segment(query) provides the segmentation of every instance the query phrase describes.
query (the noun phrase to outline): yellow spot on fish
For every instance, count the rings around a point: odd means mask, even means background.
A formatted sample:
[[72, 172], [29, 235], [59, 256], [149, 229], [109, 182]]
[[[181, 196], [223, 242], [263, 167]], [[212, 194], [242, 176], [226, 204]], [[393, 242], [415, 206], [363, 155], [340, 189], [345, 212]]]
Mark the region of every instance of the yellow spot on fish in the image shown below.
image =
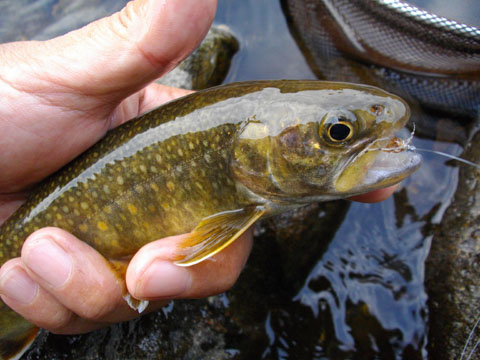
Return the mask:
[[103, 187], [103, 191], [107, 194], [111, 193], [110, 192], [110, 190], [108, 186], [108, 185], [104, 185]]
[[190, 141], [188, 145], [191, 151], [192, 150], [194, 149], [194, 144], [191, 142]]
[[153, 183], [152, 182], [151, 187], [155, 192], [158, 192], [160, 190], [157, 184]]
[[89, 206], [88, 203], [84, 202], [81, 202], [80, 205], [83, 210], [87, 210]]
[[201, 190], [203, 190], [203, 185], [202, 187], [201, 183], [197, 182], [194, 184]]
[[149, 203], [148, 208], [151, 212], [154, 212], [156, 209], [154, 205], [150, 204]]
[[99, 221], [97, 224], [98, 229], [100, 229], [102, 231], [106, 231], [108, 229], [108, 225], [104, 222], [103, 221]]
[[168, 181], [166, 185], [167, 185], [167, 188], [171, 191], [173, 191], [175, 188], [175, 186], [173, 182], [169, 181]]
[[68, 213], [69, 212], [69, 208], [67, 206], [63, 206], [62, 209], [65, 213]]
[[178, 149], [177, 152], [179, 156], [183, 156], [183, 151], [180, 149]]
[[59, 221], [60, 220], [62, 219], [62, 215], [58, 213], [56, 213], [56, 217]]
[[74, 224], [73, 220], [72, 219], [68, 219], [67, 221], [69, 225], [73, 226]]
[[132, 204], [128, 204], [127, 207], [130, 212], [132, 215], [136, 215], [137, 213], [137, 208]]
[[150, 169], [152, 173], [157, 173], [157, 168], [153, 166], [152, 165]]
[[143, 192], [143, 188], [142, 185], [138, 184], [136, 186], [135, 184], [135, 188], [134, 186], [136, 192], [138, 193], [142, 193]]
[[145, 165], [141, 164], [143, 165], [140, 165], [139, 167], [142, 172], [146, 172], [147, 169]]
[[123, 185], [124, 184], [124, 180], [122, 176], [118, 176], [117, 178], [117, 182], [119, 185]]
[[108, 205], [104, 207], [104, 212], [110, 214], [112, 213], [112, 207]]
[[157, 162], [161, 163], [162, 161], [162, 157], [161, 156], [157, 154], [155, 157], [157, 161]]
[[164, 203], [161, 204], [162, 208], [166, 211], [169, 210], [170, 207], [169, 204], [164, 202]]

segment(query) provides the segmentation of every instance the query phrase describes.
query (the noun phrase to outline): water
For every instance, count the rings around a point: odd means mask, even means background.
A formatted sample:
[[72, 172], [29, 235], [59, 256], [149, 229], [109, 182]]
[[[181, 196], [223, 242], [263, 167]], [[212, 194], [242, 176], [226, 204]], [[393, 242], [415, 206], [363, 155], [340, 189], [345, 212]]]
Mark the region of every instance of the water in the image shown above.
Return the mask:
[[[88, 352], [93, 343], [107, 342], [111, 358], [122, 345], [110, 339], [123, 336], [137, 344], [135, 350], [125, 350], [127, 355], [138, 354], [138, 348], [147, 349], [142, 356], [153, 355], [148, 349], [161, 352], [160, 342], [179, 341], [163, 351], [166, 358], [173, 357], [196, 358], [191, 349], [182, 353], [181, 336], [188, 340], [196, 337], [189, 331], [172, 331], [170, 327], [189, 329], [185, 319], [191, 317], [208, 325], [217, 324], [211, 338], [221, 335], [218, 343], [202, 342], [203, 356], [220, 345], [219, 358], [251, 359], [355, 359], [374, 358], [397, 359], [420, 359], [428, 357], [428, 298], [425, 286], [425, 261], [429, 253], [435, 226], [439, 224], [455, 193], [459, 177], [458, 164], [426, 152], [424, 166], [400, 185], [395, 195], [380, 204], [365, 204], [342, 202], [312, 207], [301, 213], [266, 222], [257, 229], [258, 234], [251, 259], [239, 281], [229, 293], [201, 302], [198, 309], [189, 305], [170, 305], [168, 311], [130, 323], [127, 330], [123, 324], [93, 335], [93, 340], [87, 337], [47, 337], [46, 343], [64, 343], [53, 350], [32, 352], [29, 356], [64, 358]], [[220, 0], [215, 23], [228, 25], [239, 37], [241, 48], [234, 60], [226, 82], [256, 79], [315, 79], [314, 75], [290, 34], [279, 2], [271, 0]], [[460, 155], [469, 133], [458, 121], [447, 116], [426, 114], [421, 111], [415, 114], [414, 121], [430, 124], [428, 130], [413, 140], [414, 146]], [[24, 5], [29, 16], [40, 16], [43, 22], [53, 22], [41, 32], [30, 30], [28, 23], [22, 28], [21, 37], [47, 38], [55, 33], [68, 31], [70, 26], [79, 26], [92, 20], [96, 15], [91, 9], [98, 6], [95, 1], [84, 1], [92, 6], [74, 8], [82, 2], [70, 2], [69, 20], [37, 15], [36, 7]], [[455, 2], [453, 13], [447, 1], [417, 1], [417, 5], [444, 16], [479, 26], [480, 6], [470, 1]], [[8, 16], [8, 1], [0, 5], [0, 34], [18, 39], [18, 32], [11, 32], [13, 25], [21, 21], [22, 14]], [[102, 1], [103, 12], [110, 13], [120, 8], [123, 1]], [[38, 1], [51, 15], [55, 1]], [[140, 332], [132, 338], [132, 331], [140, 323]], [[101, 358], [102, 351], [94, 352]]]

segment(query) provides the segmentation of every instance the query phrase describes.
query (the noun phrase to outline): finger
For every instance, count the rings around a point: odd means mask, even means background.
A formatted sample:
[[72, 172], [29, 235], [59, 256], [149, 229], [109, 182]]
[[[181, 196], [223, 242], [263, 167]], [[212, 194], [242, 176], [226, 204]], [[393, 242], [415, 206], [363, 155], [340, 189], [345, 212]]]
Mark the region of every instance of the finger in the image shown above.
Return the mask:
[[[93, 111], [99, 111], [97, 102], [89, 102], [88, 97], [111, 105], [110, 111], [123, 99], [136, 92], [155, 79], [172, 69], [198, 45], [208, 31], [215, 14], [217, 0], [163, 0], [138, 0], [128, 3], [125, 8], [109, 17], [94, 22], [80, 29], [49, 41], [35, 43], [29, 42], [12, 44], [15, 56], [25, 62], [23, 68], [28, 71], [39, 71], [36, 77], [26, 79], [10, 68], [4, 79], [18, 89], [24, 88], [33, 89], [43, 97], [53, 92], [63, 94], [58, 99], [64, 105], [66, 93], [71, 93], [88, 95], [83, 103], [76, 97], [72, 98], [76, 103], [78, 110], [84, 111], [89, 108]], [[57, 99], [53, 96], [49, 96], [48, 100], [50, 104]], [[109, 110], [104, 110], [107, 115]], [[14, 65], [12, 60], [10, 66]]]
[[350, 200], [367, 203], [373, 203], [382, 201], [386, 199], [393, 194], [396, 189], [398, 186], [398, 184], [392, 186], [374, 191], [369, 193], [356, 196], [349, 198]]
[[[138, 315], [123, 301], [123, 280], [119, 279], [105, 259], [96, 251], [87, 244], [79, 240], [72, 235], [58, 228], [44, 228], [32, 234], [26, 241], [22, 249], [22, 254], [21, 258], [28, 275], [43, 289], [65, 307], [83, 319], [100, 323], [121, 321]], [[62, 326], [76, 332], [80, 330], [74, 323], [66, 323]]]
[[181, 242], [184, 236], [171, 237], [151, 243], [140, 249], [131, 261], [127, 271], [126, 280], [129, 292], [137, 299], [156, 300], [170, 298], [200, 298], [220, 293], [227, 290], [234, 284], [245, 264], [252, 246], [252, 228], [247, 232], [221, 252], [206, 261], [190, 267], [181, 267], [174, 264], [170, 260], [174, 256], [176, 245]]
[[16, 258], [9, 261], [3, 265], [0, 271], [0, 292], [2, 299], [7, 305], [26, 319], [40, 327], [55, 331], [63, 328], [66, 324], [70, 324], [73, 320], [74, 314], [57, 301], [54, 297], [40, 287], [27, 273], [20, 258]]
[[115, 110], [111, 118], [110, 127], [113, 128], [141, 114], [143, 114], [162, 104], [172, 100], [192, 93], [194, 91], [177, 88], [167, 86], [156, 83], [152, 83], [140, 92], [133, 95], [124, 100]]

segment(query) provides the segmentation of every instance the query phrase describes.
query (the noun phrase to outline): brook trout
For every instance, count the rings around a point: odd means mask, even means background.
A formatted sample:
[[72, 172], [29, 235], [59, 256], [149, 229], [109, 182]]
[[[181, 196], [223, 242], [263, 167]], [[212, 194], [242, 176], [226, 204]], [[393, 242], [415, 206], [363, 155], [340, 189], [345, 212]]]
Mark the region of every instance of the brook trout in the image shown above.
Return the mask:
[[[95, 248], [116, 266], [132, 257], [137, 250], [148, 242], [168, 236], [191, 232], [180, 248], [175, 262], [180, 266], [191, 266], [220, 251], [236, 239], [256, 220], [316, 201], [338, 199], [367, 192], [399, 182], [419, 167], [422, 159], [392, 134], [404, 126], [409, 117], [409, 108], [402, 99], [374, 87], [332, 82], [281, 80], [236, 83], [204, 90], [170, 102], [111, 131], [98, 143], [39, 185], [28, 201], [0, 227], [0, 265], [11, 258], [19, 256], [22, 243], [29, 234], [45, 226], [55, 226], [65, 229]], [[38, 329], [0, 302], [0, 355], [3, 360], [18, 355], [33, 340]]]

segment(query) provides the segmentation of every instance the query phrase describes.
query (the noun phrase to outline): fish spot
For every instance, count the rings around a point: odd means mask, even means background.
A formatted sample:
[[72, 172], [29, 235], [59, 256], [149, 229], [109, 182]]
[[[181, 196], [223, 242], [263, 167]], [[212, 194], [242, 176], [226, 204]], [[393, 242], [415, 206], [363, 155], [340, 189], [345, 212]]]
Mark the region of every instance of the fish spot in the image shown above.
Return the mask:
[[63, 218], [61, 214], [57, 213], [55, 215], [58, 220], [61, 220]]
[[136, 215], [137, 213], [137, 209], [134, 205], [129, 203], [127, 206], [127, 207], [129, 211], [132, 215]]
[[155, 157], [157, 162], [160, 163], [162, 162], [162, 158], [161, 155], [157, 154]]
[[105, 185], [103, 186], [103, 190], [106, 194], [110, 194], [110, 190], [108, 186], [109, 185]]
[[158, 192], [160, 190], [157, 184], [153, 183], [150, 185], [152, 189], [156, 192]]
[[143, 191], [144, 190], [142, 185], [140, 184], [136, 184], [134, 188], [137, 193], [142, 193]]
[[63, 206], [62, 208], [63, 212], [68, 213], [69, 213], [70, 210], [69, 210], [68, 206]]
[[146, 172], [147, 170], [146, 166], [142, 164], [139, 166], [139, 167], [142, 172]]
[[154, 205], [153, 204], [149, 204], [148, 207], [148, 208], [151, 212], [155, 212], [156, 209]]
[[100, 229], [102, 231], [106, 231], [108, 229], [108, 225], [104, 222], [103, 221], [99, 221], [97, 224], [98, 229]]
[[123, 185], [124, 184], [124, 180], [122, 176], [118, 176], [116, 180], [118, 181], [116, 182], [120, 185]]
[[178, 155], [182, 157], [184, 155], [182, 150], [179, 148], [177, 151]]
[[167, 188], [171, 191], [173, 191], [175, 188], [175, 186], [173, 182], [172, 181], [168, 181], [166, 185], [167, 185]]
[[153, 173], [157, 173], [158, 171], [156, 167], [155, 166], [151, 166], [150, 171]]
[[103, 210], [104, 210], [105, 213], [110, 214], [112, 213], [112, 207], [110, 205], [106, 205], [108, 206], [105, 206]]
[[169, 204], [164, 202], [164, 203], [161, 204], [161, 207], [166, 211], [168, 211], [170, 208]]
[[193, 146], [195, 145], [191, 142], [190, 141], [188, 145], [190, 150], [193, 150], [195, 146]]
[[86, 202], [81, 202], [80, 205], [83, 210], [87, 210], [89, 207], [88, 203]]

